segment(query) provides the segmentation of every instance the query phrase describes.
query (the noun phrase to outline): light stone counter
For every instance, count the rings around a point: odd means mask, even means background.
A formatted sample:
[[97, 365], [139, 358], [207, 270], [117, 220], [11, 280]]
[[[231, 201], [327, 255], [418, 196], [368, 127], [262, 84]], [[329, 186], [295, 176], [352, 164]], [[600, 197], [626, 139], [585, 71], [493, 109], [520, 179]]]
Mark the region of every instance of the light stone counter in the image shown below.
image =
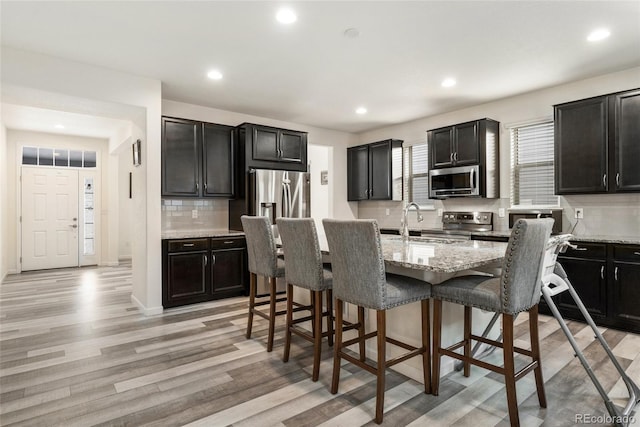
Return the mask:
[[[597, 235], [593, 234], [577, 235], [574, 234], [571, 241], [576, 242], [612, 243], [617, 244], [625, 244], [640, 245], [640, 234], [623, 236], [617, 235]], [[510, 230], [506, 230], [504, 231], [499, 231], [477, 232], [472, 233], [472, 237], [480, 238], [484, 236], [491, 237], [510, 237]]]
[[244, 236], [244, 232], [230, 230], [226, 229], [222, 229], [204, 230], [199, 229], [197, 230], [163, 230], [161, 234], [161, 239], [182, 239], [193, 238], [216, 237]]

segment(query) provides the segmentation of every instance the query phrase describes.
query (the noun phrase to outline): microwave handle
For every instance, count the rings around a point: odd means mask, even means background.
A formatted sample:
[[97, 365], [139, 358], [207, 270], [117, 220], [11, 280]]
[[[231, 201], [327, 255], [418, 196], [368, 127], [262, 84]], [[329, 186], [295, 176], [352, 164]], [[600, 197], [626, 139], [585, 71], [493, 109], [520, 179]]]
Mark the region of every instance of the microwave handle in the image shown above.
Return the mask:
[[471, 184], [471, 188], [474, 189], [476, 188], [475, 171], [475, 169], [471, 169], [471, 178], [470, 176]]

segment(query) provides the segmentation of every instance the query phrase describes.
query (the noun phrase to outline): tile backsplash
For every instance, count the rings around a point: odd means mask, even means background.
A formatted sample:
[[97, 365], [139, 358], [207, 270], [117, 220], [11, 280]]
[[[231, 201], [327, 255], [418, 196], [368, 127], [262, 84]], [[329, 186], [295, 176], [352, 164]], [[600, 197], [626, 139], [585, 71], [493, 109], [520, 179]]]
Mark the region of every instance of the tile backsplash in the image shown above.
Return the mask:
[[[162, 230], [219, 230], [228, 228], [228, 200], [204, 199], [163, 199], [162, 202], [161, 212]], [[197, 218], [193, 218], [195, 210]]]
[[[563, 232], [572, 231], [576, 235], [640, 236], [640, 194], [608, 194], [606, 195], [560, 196], [560, 206], [563, 210]], [[417, 229], [440, 228], [442, 218], [437, 215], [438, 209], [446, 211], [490, 211], [494, 213], [494, 229], [499, 231], [508, 230], [508, 215], [498, 218], [498, 208], [504, 208], [507, 213], [510, 206], [509, 198], [495, 199], [483, 199], [464, 198], [456, 199], [439, 200], [434, 202], [434, 210], [425, 210], [421, 211], [425, 221], [417, 223], [417, 215], [412, 210], [409, 214], [409, 227]], [[382, 228], [399, 228], [402, 214], [403, 202], [380, 201], [376, 202], [359, 202], [358, 209], [359, 218], [376, 218]], [[575, 208], [583, 208], [585, 217], [578, 222], [574, 217]]]

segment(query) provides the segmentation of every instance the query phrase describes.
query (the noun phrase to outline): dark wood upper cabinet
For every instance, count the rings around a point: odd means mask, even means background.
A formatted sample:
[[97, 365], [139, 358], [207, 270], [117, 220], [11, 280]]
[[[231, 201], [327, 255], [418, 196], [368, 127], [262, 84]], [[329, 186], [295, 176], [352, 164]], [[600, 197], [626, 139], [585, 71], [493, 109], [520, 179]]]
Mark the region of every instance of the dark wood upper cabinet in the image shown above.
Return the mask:
[[203, 161], [202, 165], [203, 169], [203, 196], [208, 197], [225, 197], [232, 198], [235, 193], [235, 145], [234, 128], [227, 126], [208, 123], [203, 123]]
[[615, 116], [615, 179], [616, 191], [640, 191], [640, 90], [635, 90], [612, 96], [613, 100]]
[[171, 118], [162, 118], [162, 140], [161, 149], [162, 175], [161, 179], [163, 196], [197, 197], [200, 193], [200, 152], [201, 128], [198, 122]]
[[555, 178], [556, 194], [586, 194], [640, 191], [640, 169], [636, 166], [640, 160], [640, 145], [637, 141], [640, 136], [640, 90], [633, 90], [561, 104], [554, 106], [555, 130]]
[[347, 179], [348, 201], [373, 200], [402, 200], [402, 141], [390, 139], [369, 144], [347, 148], [347, 166], [348, 170]]
[[184, 119], [162, 117], [162, 196], [173, 197], [216, 197], [233, 198], [235, 193], [235, 170], [236, 148], [234, 135], [235, 131], [233, 127]]
[[298, 171], [307, 171], [307, 133], [261, 125], [248, 123], [243, 123], [237, 127], [238, 131], [239, 144], [244, 155], [240, 160], [239, 173], [243, 173], [250, 168], [275, 169]]
[[496, 153], [499, 134], [499, 123], [493, 120], [485, 118], [427, 131], [427, 136], [429, 147], [429, 169], [436, 169], [449, 167], [482, 164], [486, 161], [486, 153]]

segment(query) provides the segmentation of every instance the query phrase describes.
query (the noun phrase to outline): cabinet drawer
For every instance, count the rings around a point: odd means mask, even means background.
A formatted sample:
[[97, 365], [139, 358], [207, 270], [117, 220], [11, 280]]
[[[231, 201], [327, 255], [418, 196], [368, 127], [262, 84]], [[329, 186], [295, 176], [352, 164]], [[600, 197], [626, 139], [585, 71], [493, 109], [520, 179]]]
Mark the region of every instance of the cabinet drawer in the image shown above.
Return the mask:
[[628, 261], [640, 263], [640, 246], [624, 245], [614, 245], [613, 248], [614, 259], [617, 261]]
[[245, 237], [224, 237], [222, 238], [211, 238], [211, 249], [213, 250], [235, 248], [245, 248]]
[[571, 248], [567, 248], [566, 252], [560, 256], [567, 257], [579, 258], [600, 259], [606, 259], [606, 245], [604, 244], [591, 243], [577, 242], [570, 242], [578, 247], [575, 249]]
[[190, 251], [205, 250], [209, 248], [209, 239], [205, 238], [200, 239], [193, 239], [171, 240], [168, 243], [168, 252], [179, 252]]

